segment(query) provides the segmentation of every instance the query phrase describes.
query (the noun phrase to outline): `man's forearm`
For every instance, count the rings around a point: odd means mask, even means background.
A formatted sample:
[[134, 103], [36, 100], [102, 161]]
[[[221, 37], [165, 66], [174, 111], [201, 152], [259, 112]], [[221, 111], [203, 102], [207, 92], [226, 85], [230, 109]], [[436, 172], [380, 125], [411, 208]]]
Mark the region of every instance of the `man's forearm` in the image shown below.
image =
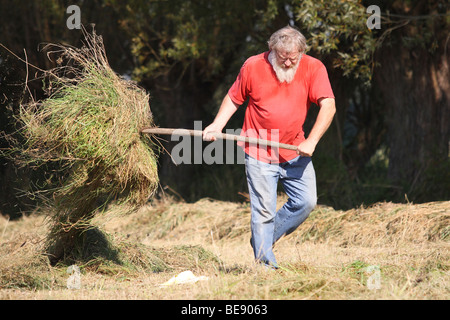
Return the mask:
[[203, 140], [215, 140], [214, 136], [209, 135], [210, 132], [221, 132], [233, 114], [235, 113], [239, 106], [233, 102], [227, 94], [223, 100], [218, 112], [213, 122], [207, 127], [203, 131]]
[[308, 137], [308, 139], [313, 141], [316, 145], [328, 129], [334, 117], [336, 111], [335, 104], [335, 99], [330, 98], [326, 98], [319, 101], [320, 109], [314, 125]]
[[315, 150], [316, 146], [321, 138], [329, 127], [332, 121], [336, 111], [335, 104], [335, 100], [331, 98], [326, 98], [319, 101], [320, 110], [317, 117], [316, 121], [307, 139], [298, 145], [297, 154], [302, 156], [311, 157]]
[[225, 97], [213, 122], [214, 125], [223, 129], [233, 114], [235, 113], [239, 106], [234, 103], [231, 99], [228, 94]]

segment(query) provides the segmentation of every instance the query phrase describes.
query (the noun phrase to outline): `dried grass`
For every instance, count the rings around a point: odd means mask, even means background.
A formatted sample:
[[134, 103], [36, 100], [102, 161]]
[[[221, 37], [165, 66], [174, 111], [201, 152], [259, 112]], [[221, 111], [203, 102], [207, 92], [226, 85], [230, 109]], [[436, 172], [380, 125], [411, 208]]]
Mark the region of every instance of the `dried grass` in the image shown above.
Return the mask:
[[318, 207], [302, 227], [303, 231], [298, 234], [298, 241], [307, 241], [322, 242], [331, 241], [335, 242], [339, 241], [341, 246], [353, 246], [353, 245], [374, 247], [379, 246], [415, 243], [424, 243], [429, 241], [450, 240], [450, 215], [448, 202], [436, 202], [432, 203], [399, 205], [392, 203], [378, 203], [368, 208], [362, 207], [346, 211], [336, 211], [328, 207]]
[[[369, 207], [361, 207], [345, 211], [338, 211], [326, 206], [317, 206], [308, 219], [292, 234], [287, 238], [294, 239], [298, 243], [306, 242], [323, 243], [331, 242], [336, 243], [343, 247], [360, 246], [370, 247], [417, 244], [439, 241], [449, 242], [450, 238], [450, 212], [449, 202], [438, 202], [419, 204], [409, 204], [401, 205], [389, 202], [382, 202]], [[134, 217], [132, 221], [121, 225], [122, 230], [128, 225], [133, 225], [133, 230], [129, 230], [130, 236], [143, 237], [138, 227], [145, 224], [144, 238], [149, 242], [169, 237], [173, 240], [212, 242], [212, 241], [237, 239], [243, 236], [250, 238], [250, 208], [248, 203], [223, 202], [205, 198], [193, 203], [158, 203], [153, 206], [143, 207]], [[280, 206], [286, 201], [286, 197], [280, 196], [278, 202]]]
[[[119, 264], [99, 259], [78, 265], [82, 272], [81, 290], [66, 289], [67, 266], [51, 267], [47, 261], [37, 256], [41, 245], [39, 241], [46, 232], [36, 228], [42, 223], [43, 216], [33, 216], [10, 222], [0, 216], [0, 229], [2, 233], [0, 240], [0, 299], [218, 299], [222, 300], [245, 299], [279, 299], [283, 300], [306, 299], [448, 299], [450, 278], [448, 226], [449, 201], [423, 204], [406, 204], [380, 203], [374, 206], [344, 211], [336, 211], [331, 208], [319, 206], [297, 231], [281, 240], [275, 247], [275, 253], [282, 268], [276, 272], [265, 272], [253, 266], [253, 254], [249, 244], [249, 229], [240, 230], [241, 224], [248, 225], [249, 209], [245, 203], [232, 203], [203, 199], [195, 203], [185, 203], [173, 201], [155, 201], [130, 215], [112, 220], [110, 215], [98, 215], [95, 222], [111, 235], [112, 241], [119, 250]], [[206, 276], [210, 279], [191, 285], [182, 285], [163, 288], [159, 286], [178, 273], [190, 269], [195, 275]], [[380, 289], [369, 288], [370, 278], [375, 275], [367, 267], [377, 267], [380, 273]], [[237, 231], [229, 230], [232, 224], [237, 225]]]
[[92, 34], [85, 32], [85, 44], [81, 49], [59, 45], [47, 45], [48, 56], [57, 60], [58, 67], [45, 72], [46, 86], [48, 98], [42, 101], [22, 105], [17, 120], [22, 126], [21, 133], [25, 143], [19, 146], [21, 159], [27, 165], [47, 166], [56, 170], [52, 182], [56, 184], [47, 190], [47, 199], [52, 208], [51, 221], [53, 226], [48, 237], [48, 252], [53, 262], [66, 258], [72, 254], [75, 247], [84, 245], [85, 231], [92, 227], [91, 222], [94, 216], [112, 202], [118, 203], [129, 211], [143, 204], [153, 195], [158, 185], [157, 158], [154, 145], [150, 136], [140, 136], [140, 129], [153, 125], [149, 102], [149, 95], [134, 83], [118, 76], [111, 68], [108, 63], [102, 39], [93, 30]]

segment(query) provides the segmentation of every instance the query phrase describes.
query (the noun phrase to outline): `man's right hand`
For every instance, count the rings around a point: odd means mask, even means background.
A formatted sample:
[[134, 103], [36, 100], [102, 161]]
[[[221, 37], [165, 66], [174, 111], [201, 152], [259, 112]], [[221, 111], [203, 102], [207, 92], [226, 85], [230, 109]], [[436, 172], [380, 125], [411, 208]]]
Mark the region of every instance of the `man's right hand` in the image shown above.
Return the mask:
[[202, 137], [204, 141], [215, 141], [217, 138], [211, 133], [220, 133], [222, 130], [222, 128], [221, 128], [214, 123], [212, 123], [203, 130], [203, 132]]
[[221, 133], [226, 124], [230, 118], [235, 112], [239, 106], [233, 102], [232, 102], [231, 98], [227, 94], [224, 98], [217, 114], [213, 122], [203, 130], [202, 137], [204, 141], [215, 141], [216, 137], [211, 134], [213, 133]]

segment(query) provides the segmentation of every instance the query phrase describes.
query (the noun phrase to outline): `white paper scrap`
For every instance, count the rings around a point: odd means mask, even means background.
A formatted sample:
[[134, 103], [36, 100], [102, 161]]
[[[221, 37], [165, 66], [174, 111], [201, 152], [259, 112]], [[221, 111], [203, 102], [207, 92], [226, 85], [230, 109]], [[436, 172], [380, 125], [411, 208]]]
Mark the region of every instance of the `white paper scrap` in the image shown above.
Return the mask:
[[208, 280], [208, 277], [202, 276], [196, 276], [191, 272], [193, 271], [184, 271], [168, 280], [168, 281], [160, 285], [161, 286], [163, 287], [172, 285], [177, 284], [195, 283], [202, 280]]

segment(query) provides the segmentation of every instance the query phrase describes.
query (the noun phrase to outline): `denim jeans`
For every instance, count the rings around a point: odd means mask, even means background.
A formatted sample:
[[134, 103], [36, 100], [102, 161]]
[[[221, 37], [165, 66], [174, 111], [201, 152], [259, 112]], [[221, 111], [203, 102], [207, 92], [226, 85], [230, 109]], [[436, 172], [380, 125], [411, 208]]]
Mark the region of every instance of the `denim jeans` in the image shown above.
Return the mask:
[[[315, 171], [310, 157], [297, 157], [287, 162], [271, 164], [259, 161], [245, 154], [245, 166], [250, 198], [251, 212], [251, 241], [256, 261], [277, 268], [278, 266], [272, 248], [276, 241], [295, 230], [309, 215], [314, 208], [317, 200]], [[277, 211], [277, 191], [278, 181], [282, 184], [288, 198], [287, 202]]]

